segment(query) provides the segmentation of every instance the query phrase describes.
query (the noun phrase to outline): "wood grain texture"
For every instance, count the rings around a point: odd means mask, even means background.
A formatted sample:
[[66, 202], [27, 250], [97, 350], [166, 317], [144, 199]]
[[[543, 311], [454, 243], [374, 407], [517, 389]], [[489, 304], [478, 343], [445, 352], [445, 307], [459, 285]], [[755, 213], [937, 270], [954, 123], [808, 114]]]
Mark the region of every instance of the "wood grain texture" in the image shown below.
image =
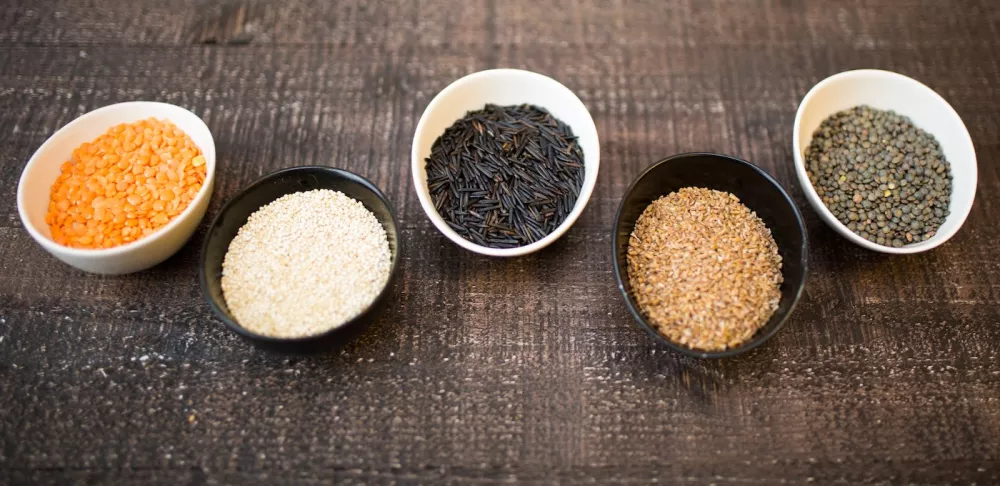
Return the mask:
[[[857, 0], [830, 2], [775, 0], [588, 1], [275, 1], [209, 2], [189, 0], [77, 2], [10, 0], [0, 10], [0, 483], [207, 483], [484, 484], [501, 483], [634, 484], [651, 482], [736, 484], [835, 483], [998, 484], [1000, 472], [1000, 263], [995, 251], [1000, 213], [1000, 8], [991, 0]], [[381, 187], [398, 209], [406, 248], [392, 306], [365, 336], [344, 349], [324, 356], [293, 358], [264, 353], [237, 338], [213, 317], [196, 284], [196, 257], [205, 229], [168, 262], [133, 276], [105, 277], [82, 274], [50, 258], [21, 228], [15, 205], [16, 181], [29, 156], [56, 129], [85, 112], [115, 102], [138, 99], [166, 101], [190, 108], [208, 123], [216, 139], [220, 164], [210, 214], [239, 189], [265, 173], [291, 165], [332, 165], [360, 173]], [[803, 299], [787, 326], [764, 347], [736, 359], [703, 362], [670, 353], [634, 326], [613, 284], [609, 231], [617, 203], [631, 179], [662, 156], [693, 150], [718, 151], [746, 158], [764, 168], [790, 190], [808, 220], [812, 270]], [[593, 198], [574, 228], [551, 248], [524, 258], [494, 261], [462, 251], [436, 232], [418, 205], [408, 169], [410, 141], [421, 112], [437, 91], [464, 74], [490, 67], [521, 67], [551, 75], [573, 89], [590, 109], [602, 138], [602, 165]], [[965, 119], [981, 162], [976, 203], [966, 225], [951, 242], [927, 254], [889, 257], [855, 248], [826, 227], [806, 204], [792, 167], [791, 128], [797, 103], [813, 83], [837, 71], [865, 67], [885, 68], [913, 76], [940, 92]]]

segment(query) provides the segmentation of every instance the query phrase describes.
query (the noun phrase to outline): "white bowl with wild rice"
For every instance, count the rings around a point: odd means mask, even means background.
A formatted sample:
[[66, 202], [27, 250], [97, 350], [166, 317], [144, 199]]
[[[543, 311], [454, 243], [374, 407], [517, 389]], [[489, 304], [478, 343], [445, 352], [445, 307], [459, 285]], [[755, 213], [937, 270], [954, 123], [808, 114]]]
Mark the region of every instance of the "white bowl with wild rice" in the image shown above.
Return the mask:
[[[793, 131], [793, 151], [797, 176], [808, 201], [826, 224], [851, 242], [868, 249], [889, 254], [910, 254], [930, 250], [944, 243], [957, 233], [972, 209], [977, 185], [977, 161], [975, 151], [969, 132], [958, 114], [943, 97], [927, 86], [907, 76], [882, 70], [865, 69], [839, 73], [825, 79], [816, 85], [805, 95], [796, 113]], [[823, 122], [833, 115], [860, 106], [867, 106], [873, 109], [891, 111], [912, 121], [913, 125], [934, 137], [950, 167], [951, 177], [950, 199], [944, 219], [931, 236], [922, 235], [897, 247], [886, 241], [882, 244], [871, 241], [853, 231], [832, 212], [811, 180], [807, 169], [806, 152]], [[892, 197], [892, 192], [901, 189], [893, 186], [885, 188], [887, 197]]]
[[[591, 115], [581, 100], [568, 88], [554, 79], [534, 72], [512, 69], [495, 69], [470, 74], [451, 83], [430, 102], [419, 121], [414, 136], [411, 154], [411, 164], [414, 183], [421, 206], [434, 226], [446, 237], [460, 247], [480, 254], [497, 257], [515, 257], [535, 252], [551, 244], [567, 232], [584, 210], [595, 186], [599, 167], [600, 151], [597, 130]], [[523, 240], [505, 243], [507, 247], [493, 247], [487, 242], [477, 242], [458, 234], [452, 221], [447, 221], [437, 209], [428, 178], [428, 161], [436, 142], [449, 128], [472, 112], [485, 109], [489, 105], [508, 107], [523, 105], [541, 109], [572, 130], [571, 144], [582, 151], [582, 173], [575, 201], [569, 204], [563, 204], [557, 218], [565, 216], [561, 221]], [[513, 205], [498, 209], [498, 217], [506, 218]], [[508, 220], [504, 223], [514, 227], [519, 223]], [[497, 205], [506, 204], [500, 197]], [[522, 228], [514, 228], [520, 234]], [[553, 213], [535, 216], [548, 216]]]

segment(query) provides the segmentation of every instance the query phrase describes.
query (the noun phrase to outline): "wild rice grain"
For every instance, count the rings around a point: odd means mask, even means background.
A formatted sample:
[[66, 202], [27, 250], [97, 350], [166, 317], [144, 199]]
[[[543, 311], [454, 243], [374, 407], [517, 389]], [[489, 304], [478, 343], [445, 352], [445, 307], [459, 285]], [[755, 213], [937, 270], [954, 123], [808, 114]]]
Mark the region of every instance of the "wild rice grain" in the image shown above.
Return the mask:
[[487, 104], [483, 110], [469, 112], [447, 129], [433, 144], [431, 154], [426, 160], [427, 184], [435, 208], [448, 225], [463, 238], [479, 245], [495, 248], [512, 248], [533, 243], [551, 233], [564, 222], [576, 204], [585, 176], [584, 155], [571, 128], [544, 109], [533, 105], [496, 106]]
[[630, 237], [627, 255], [629, 279], [633, 295], [642, 313], [661, 334], [672, 341], [690, 348], [709, 351], [718, 351], [738, 346], [751, 337], [768, 321], [778, 305], [782, 280], [781, 258], [771, 233], [764, 223], [733, 194], [701, 188], [684, 188], [652, 202], [640, 216]]
[[386, 233], [376, 217], [359, 202], [337, 191], [322, 189], [285, 195], [254, 212], [230, 244], [223, 263], [222, 288], [227, 305], [239, 324], [252, 332], [271, 337], [288, 338], [316, 335], [339, 326], [358, 315], [372, 303], [387, 283], [390, 270], [390, 253]]

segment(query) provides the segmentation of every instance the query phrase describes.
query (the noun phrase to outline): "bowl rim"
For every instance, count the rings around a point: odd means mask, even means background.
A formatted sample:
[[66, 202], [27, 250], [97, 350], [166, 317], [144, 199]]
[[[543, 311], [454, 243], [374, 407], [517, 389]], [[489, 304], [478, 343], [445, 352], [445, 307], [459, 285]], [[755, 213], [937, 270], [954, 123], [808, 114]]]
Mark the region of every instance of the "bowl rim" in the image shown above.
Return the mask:
[[[419, 202], [423, 210], [435, 228], [451, 241], [464, 249], [480, 254], [495, 257], [516, 257], [536, 252], [550, 245], [563, 236], [573, 225], [583, 213], [596, 186], [600, 163], [600, 137], [592, 115], [586, 105], [573, 91], [555, 79], [539, 73], [526, 70], [507, 68], [498, 68], [479, 71], [468, 74], [451, 82], [434, 97], [424, 110], [415, 129], [411, 151], [411, 171]], [[419, 157], [417, 141], [422, 138], [429, 115], [442, 105], [452, 92], [467, 84], [472, 83], [480, 79], [501, 75], [508, 75], [532, 78], [553, 84], [564, 91], [582, 107], [594, 129], [594, 142], [596, 149], [594, 154], [584, 154], [584, 163], [585, 177], [577, 200], [578, 208], [574, 207], [565, 220], [550, 233], [541, 239], [530, 244], [513, 248], [495, 248], [479, 245], [462, 237], [445, 223], [437, 212], [429, 195], [425, 195], [420, 188], [427, 186], [426, 181], [418, 176], [425, 161]], [[588, 183], [587, 158], [592, 158], [594, 175], [592, 182]], [[440, 224], [435, 218], [435, 215], [441, 220]]]
[[[186, 108], [169, 103], [154, 101], [129, 101], [104, 106], [86, 113], [70, 121], [48, 137], [44, 143], [36, 150], [22, 170], [17, 189], [17, 204], [19, 216], [23, 225], [35, 241], [49, 252], [74, 257], [113, 257], [134, 251], [141, 250], [159, 240], [179, 226], [182, 220], [190, 218], [196, 206], [204, 199], [209, 196], [213, 186], [217, 160], [214, 137], [203, 119]], [[212, 151], [212, 157], [206, 164], [206, 178], [198, 192], [185, 209], [162, 227], [150, 235], [128, 243], [109, 248], [93, 249], [75, 248], [59, 244], [45, 235], [32, 224], [25, 208], [26, 191], [24, 187], [28, 177], [29, 169], [40, 162], [39, 155], [58, 138], [65, 135], [77, 125], [82, 124], [101, 113], [136, 106], [160, 105], [173, 109], [182, 110], [194, 116], [208, 133]], [[204, 155], [204, 148], [199, 147]]]
[[[283, 168], [267, 174], [257, 179], [231, 196], [213, 218], [207, 229], [199, 256], [199, 281], [202, 292], [214, 314], [232, 330], [244, 337], [264, 343], [275, 344], [288, 344], [305, 343], [323, 339], [354, 325], [365, 317], [382, 301], [388, 296], [398, 271], [403, 250], [403, 239], [400, 232], [401, 228], [393, 206], [377, 186], [362, 176], [344, 169], [325, 166], [308, 165]], [[387, 208], [392, 222], [397, 232], [396, 247], [392, 254], [392, 262], [386, 283], [369, 305], [355, 316], [337, 326], [317, 334], [287, 338], [268, 336], [251, 331], [226, 315], [211, 294], [208, 285], [208, 276], [205, 271], [208, 249], [212, 231], [232, 207], [236, 200], [279, 177], [305, 170], [327, 172], [337, 177], [360, 185], [374, 194]]]
[[[730, 357], [746, 353], [762, 345], [777, 333], [786, 323], [794, 311], [805, 289], [805, 284], [808, 279], [808, 231], [801, 213], [794, 201], [785, 189], [768, 173], [754, 164], [733, 156], [709, 152], [688, 152], [672, 155], [661, 159], [644, 170], [630, 184], [623, 195], [616, 211], [612, 231], [611, 246], [613, 271], [617, 287], [635, 323], [658, 341], [675, 351], [688, 356], [705, 359], [714, 359]], [[619, 235], [617, 230], [621, 220], [626, 201], [632, 193], [637, 184], [659, 166], [695, 157], [710, 157], [723, 159], [729, 162], [748, 167], [759, 175], [778, 191], [793, 211], [798, 228], [802, 235], [801, 260], [803, 276], [792, 298], [791, 305], [773, 328], [763, 333], [759, 331], [741, 346], [720, 351], [705, 351], [686, 347], [670, 340], [654, 329], [642, 315], [625, 289], [618, 252], [619, 242]]]
[[[929, 240], [898, 248], [878, 244], [865, 239], [856, 234], [839, 221], [821, 200], [808, 176], [803, 155], [804, 148], [800, 142], [800, 137], [803, 113], [809, 104], [823, 89], [832, 84], [845, 79], [871, 77], [890, 78], [908, 83], [929, 96], [951, 113], [958, 122], [961, 136], [961, 143], [967, 144], [972, 156], [971, 160], [973, 179], [969, 189], [972, 193], [974, 202], [976, 189], [978, 185], [978, 164], [974, 145], [967, 127], [955, 109], [938, 93], [931, 88], [917, 80], [902, 74], [890, 71], [875, 69], [858, 69], [836, 73], [827, 77], [815, 85], [808, 91], [799, 104], [795, 116], [792, 133], [793, 155], [797, 177], [810, 204], [820, 215], [822, 220], [839, 234], [858, 246], [878, 252], [892, 254], [913, 254], [931, 250], [945, 243], [959, 231], [971, 213], [973, 204], [969, 204], [961, 214], [951, 213], [948, 218], [957, 218], [958, 224], [947, 233], [937, 233]], [[869, 80], [877, 82], [877, 78]]]

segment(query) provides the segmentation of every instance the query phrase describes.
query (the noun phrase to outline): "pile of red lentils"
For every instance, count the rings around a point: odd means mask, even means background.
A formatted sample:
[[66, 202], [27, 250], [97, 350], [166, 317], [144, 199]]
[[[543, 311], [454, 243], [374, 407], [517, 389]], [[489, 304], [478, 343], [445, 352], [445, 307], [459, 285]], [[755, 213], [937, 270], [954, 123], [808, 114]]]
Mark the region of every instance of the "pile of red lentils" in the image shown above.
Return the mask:
[[206, 160], [190, 137], [169, 121], [150, 118], [138, 122], [117, 125], [91, 142], [83, 144], [73, 151], [72, 158], [61, 166], [61, 174], [52, 187], [46, 221], [56, 242], [69, 247], [94, 249], [109, 248], [135, 241], [151, 234], [181, 213], [193, 200], [204, 183], [206, 176]]

